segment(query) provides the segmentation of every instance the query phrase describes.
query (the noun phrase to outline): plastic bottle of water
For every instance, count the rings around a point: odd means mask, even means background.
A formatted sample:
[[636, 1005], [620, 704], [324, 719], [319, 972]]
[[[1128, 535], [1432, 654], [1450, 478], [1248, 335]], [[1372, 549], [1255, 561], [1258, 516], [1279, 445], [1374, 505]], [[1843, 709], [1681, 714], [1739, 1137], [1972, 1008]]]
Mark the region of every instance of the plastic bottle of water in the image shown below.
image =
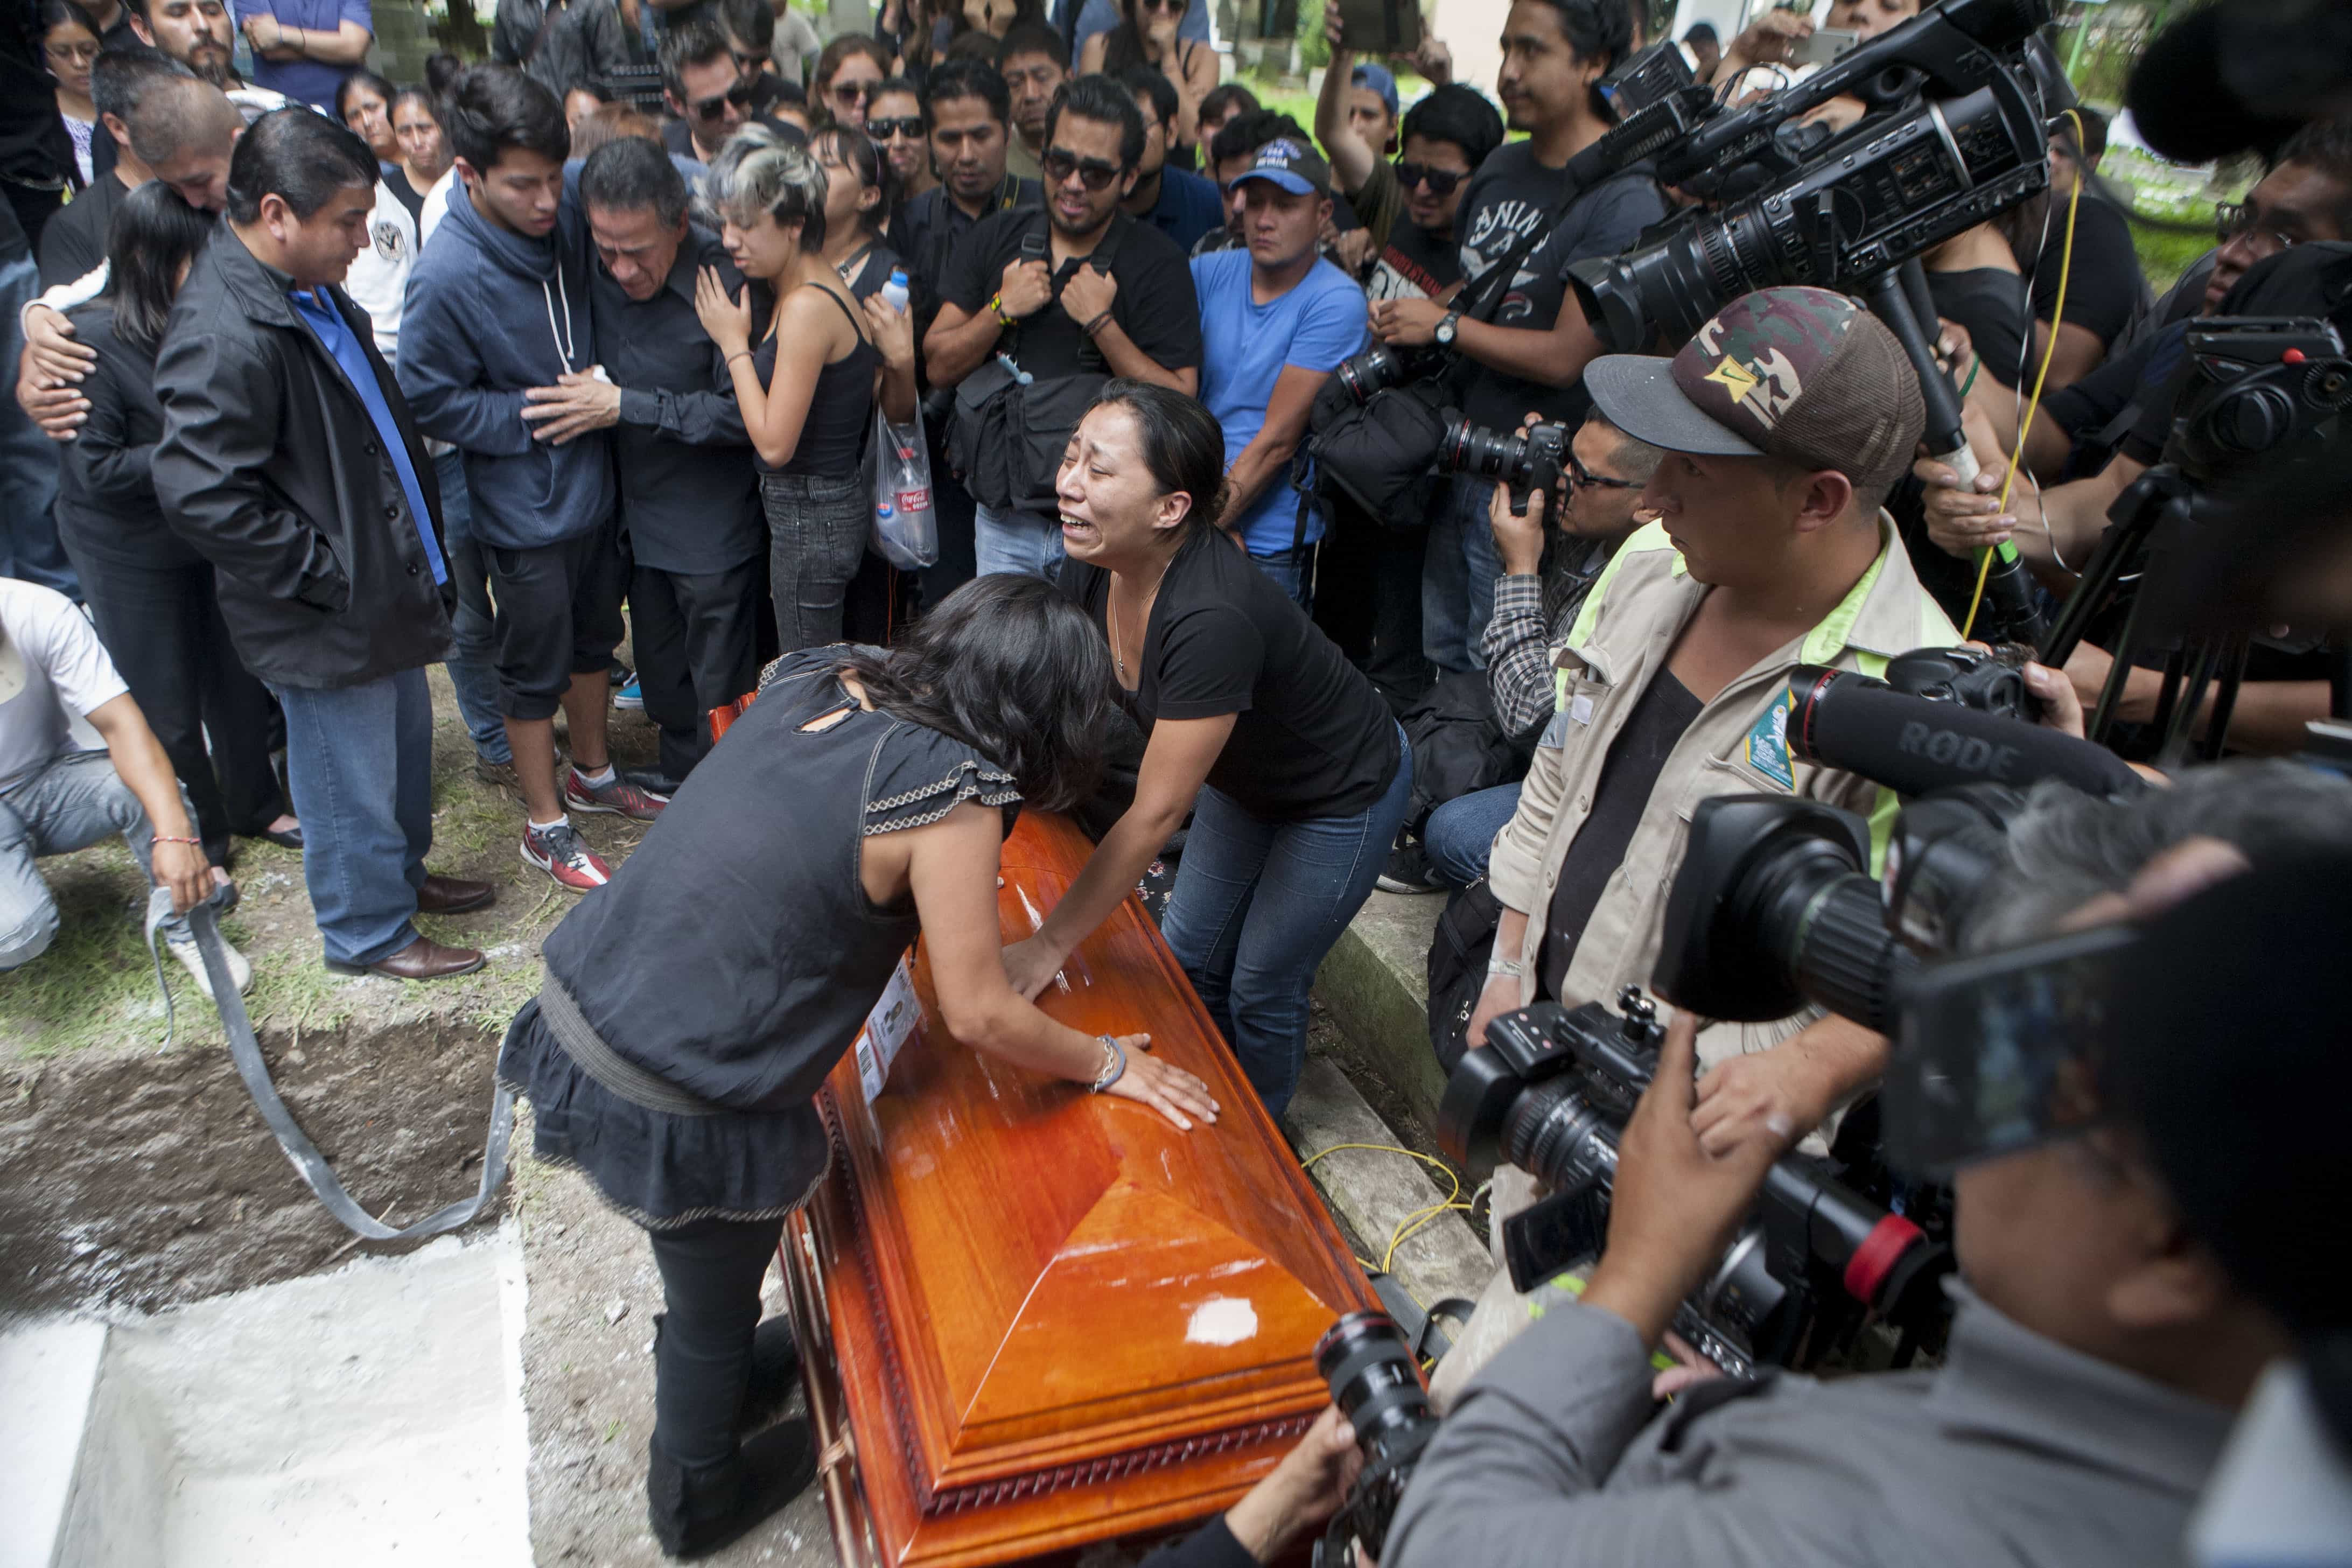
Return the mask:
[[908, 279], [904, 268], [894, 268], [889, 279], [879, 291], [881, 296], [894, 310], [903, 312], [908, 309], [909, 297]]

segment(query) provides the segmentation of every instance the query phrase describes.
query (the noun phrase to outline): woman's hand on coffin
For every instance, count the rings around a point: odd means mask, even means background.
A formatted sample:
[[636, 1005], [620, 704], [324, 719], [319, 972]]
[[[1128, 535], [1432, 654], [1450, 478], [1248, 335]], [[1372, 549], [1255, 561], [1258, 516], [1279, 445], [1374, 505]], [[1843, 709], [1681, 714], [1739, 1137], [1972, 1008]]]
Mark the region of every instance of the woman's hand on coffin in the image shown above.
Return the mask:
[[1129, 1099], [1156, 1110], [1180, 1129], [1190, 1131], [1195, 1120], [1213, 1124], [1217, 1121], [1219, 1106], [1210, 1094], [1206, 1084], [1195, 1076], [1148, 1054], [1149, 1035], [1118, 1036], [1118, 1042], [1126, 1054], [1126, 1067], [1119, 1078], [1101, 1092]]

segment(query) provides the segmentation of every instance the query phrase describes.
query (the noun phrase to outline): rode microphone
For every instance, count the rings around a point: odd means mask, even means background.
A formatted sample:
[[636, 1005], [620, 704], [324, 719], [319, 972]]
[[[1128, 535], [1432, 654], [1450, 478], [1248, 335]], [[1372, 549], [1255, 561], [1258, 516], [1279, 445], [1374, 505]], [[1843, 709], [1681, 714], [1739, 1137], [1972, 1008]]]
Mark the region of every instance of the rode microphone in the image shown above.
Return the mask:
[[2016, 719], [1900, 691], [1885, 682], [1856, 673], [1808, 665], [1791, 675], [1786, 742], [1795, 757], [1854, 773], [1910, 797], [1957, 785], [1993, 782], [2020, 788], [2051, 778], [2095, 796], [2131, 796], [2147, 788], [2146, 782], [2114, 753], [2098, 745]]

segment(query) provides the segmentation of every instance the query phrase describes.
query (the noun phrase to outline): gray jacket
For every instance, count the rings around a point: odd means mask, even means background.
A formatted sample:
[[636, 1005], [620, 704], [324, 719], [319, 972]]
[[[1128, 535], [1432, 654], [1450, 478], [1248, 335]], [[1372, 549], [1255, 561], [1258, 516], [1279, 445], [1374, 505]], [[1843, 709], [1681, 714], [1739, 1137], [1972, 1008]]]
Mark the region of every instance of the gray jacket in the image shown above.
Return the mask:
[[2135, 1568], [2179, 1562], [2189, 1512], [2229, 1433], [2231, 1413], [2042, 1338], [1961, 1289], [1960, 1306], [1941, 1370], [1855, 1376], [1827, 1384], [1794, 1375], [1704, 1384], [1654, 1417], [1651, 1364], [1632, 1328], [1613, 1314], [1560, 1298], [1470, 1383], [1423, 1458], [1389, 1533], [1381, 1568], [1979, 1568], [1985, 1564]]

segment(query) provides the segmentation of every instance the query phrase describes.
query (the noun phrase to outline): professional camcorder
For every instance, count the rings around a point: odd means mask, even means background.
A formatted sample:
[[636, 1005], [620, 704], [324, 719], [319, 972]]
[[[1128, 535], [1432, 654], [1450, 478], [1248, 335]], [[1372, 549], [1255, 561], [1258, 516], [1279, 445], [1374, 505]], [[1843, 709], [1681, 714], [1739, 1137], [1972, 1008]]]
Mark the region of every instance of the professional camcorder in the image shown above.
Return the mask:
[[[1598, 147], [1610, 168], [1654, 158], [1658, 180], [1708, 203], [1711, 210], [1686, 208], [1629, 253], [1572, 263], [1569, 275], [1597, 335], [1616, 352], [1646, 353], [1661, 339], [1679, 343], [1730, 300], [1762, 288], [1802, 283], [1871, 297], [1906, 260], [2046, 189], [2050, 76], [2029, 62], [2027, 42], [2051, 18], [2047, 0], [1950, 0], [1853, 48], [1811, 77], [1741, 109], [1724, 110], [1706, 87], [1665, 86], [1643, 56], [1612, 79], [1638, 85], [1612, 96], [1624, 116]], [[1843, 95], [1861, 99], [1868, 111], [1844, 133], [1800, 118]]]
[[[1505, 1256], [1517, 1289], [1528, 1290], [1601, 1252], [1620, 1131], [1653, 1078], [1662, 1033], [1650, 1001], [1629, 986], [1615, 1015], [1597, 1003], [1572, 1009], [1547, 1003], [1499, 1016], [1487, 1026], [1486, 1048], [1467, 1053], [1451, 1079], [1439, 1112], [1439, 1141], [1450, 1157], [1478, 1168], [1507, 1160], [1548, 1184], [1552, 1194], [1504, 1225]], [[1818, 1360], [1874, 1312], [1902, 1329], [1911, 1345], [1938, 1346], [1947, 1315], [1936, 1281], [1950, 1268], [1949, 1256], [1913, 1224], [1838, 1182], [1823, 1161], [1791, 1153], [1770, 1168], [1758, 1207], [1700, 1288], [1678, 1309], [1673, 1327], [1695, 1348], [1729, 1373]]]

